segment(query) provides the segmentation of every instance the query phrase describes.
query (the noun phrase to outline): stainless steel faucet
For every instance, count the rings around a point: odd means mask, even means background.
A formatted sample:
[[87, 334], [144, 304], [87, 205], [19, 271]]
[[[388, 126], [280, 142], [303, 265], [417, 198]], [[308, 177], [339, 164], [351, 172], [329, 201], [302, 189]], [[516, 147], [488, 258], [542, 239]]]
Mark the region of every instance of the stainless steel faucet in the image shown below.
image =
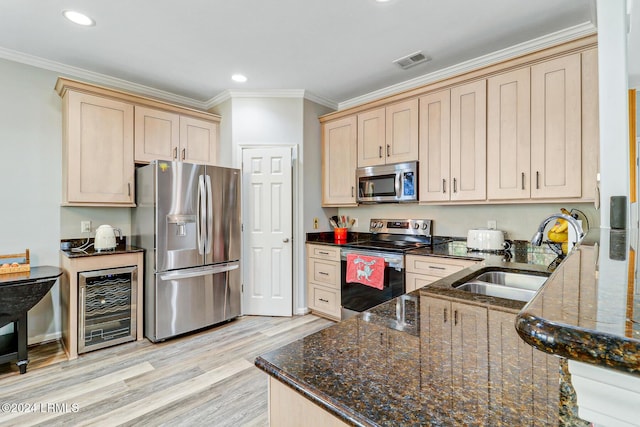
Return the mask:
[[561, 218], [567, 221], [574, 229], [578, 238], [578, 242], [581, 241], [584, 236], [584, 232], [580, 223], [575, 219], [569, 215], [563, 214], [553, 214], [542, 221], [537, 231], [531, 240], [531, 244], [535, 246], [540, 246], [543, 240], [545, 228], [549, 222], [557, 218]]

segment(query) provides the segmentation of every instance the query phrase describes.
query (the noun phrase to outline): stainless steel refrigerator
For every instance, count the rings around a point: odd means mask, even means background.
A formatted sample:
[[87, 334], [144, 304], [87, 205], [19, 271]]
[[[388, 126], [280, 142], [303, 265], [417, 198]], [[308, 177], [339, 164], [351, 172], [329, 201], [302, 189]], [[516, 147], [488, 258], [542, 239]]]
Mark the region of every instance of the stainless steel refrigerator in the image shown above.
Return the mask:
[[216, 324], [240, 315], [240, 264], [241, 242], [240, 201], [240, 171], [236, 169], [199, 165], [180, 162], [155, 161], [136, 170], [136, 207], [132, 216], [132, 244], [145, 249], [144, 324], [145, 336], [154, 342]]

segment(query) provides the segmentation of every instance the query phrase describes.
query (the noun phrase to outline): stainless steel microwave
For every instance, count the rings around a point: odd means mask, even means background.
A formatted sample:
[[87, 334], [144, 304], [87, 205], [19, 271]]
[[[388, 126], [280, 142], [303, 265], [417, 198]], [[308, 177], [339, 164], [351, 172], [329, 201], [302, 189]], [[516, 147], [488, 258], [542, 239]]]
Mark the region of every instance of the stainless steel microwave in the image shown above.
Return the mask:
[[416, 202], [418, 195], [418, 162], [400, 163], [359, 168], [356, 170], [357, 188], [357, 201], [360, 203], [383, 203]]

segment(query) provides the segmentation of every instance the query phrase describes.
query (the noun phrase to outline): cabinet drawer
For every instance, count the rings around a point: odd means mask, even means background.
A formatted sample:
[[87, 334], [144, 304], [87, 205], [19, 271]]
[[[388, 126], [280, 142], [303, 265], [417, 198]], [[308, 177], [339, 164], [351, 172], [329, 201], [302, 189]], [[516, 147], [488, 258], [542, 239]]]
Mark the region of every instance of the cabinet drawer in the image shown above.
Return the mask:
[[340, 297], [339, 290], [328, 288], [324, 286], [313, 284], [309, 284], [309, 297], [310, 299], [309, 304], [311, 309], [336, 318], [340, 318]]
[[429, 284], [441, 279], [441, 277], [430, 275], [412, 273], [406, 272], [406, 291], [407, 293], [423, 287]]
[[338, 289], [340, 288], [340, 263], [338, 262], [321, 260], [320, 259], [308, 258], [308, 280]]
[[476, 261], [465, 260], [461, 259], [436, 257], [422, 256], [408, 255], [406, 258], [406, 271], [411, 273], [426, 274], [431, 276], [444, 277], [454, 273], [477, 263]]
[[315, 245], [307, 244], [308, 252], [308, 256], [313, 258], [317, 258], [336, 261], [340, 262], [340, 248], [331, 246], [323, 245]]

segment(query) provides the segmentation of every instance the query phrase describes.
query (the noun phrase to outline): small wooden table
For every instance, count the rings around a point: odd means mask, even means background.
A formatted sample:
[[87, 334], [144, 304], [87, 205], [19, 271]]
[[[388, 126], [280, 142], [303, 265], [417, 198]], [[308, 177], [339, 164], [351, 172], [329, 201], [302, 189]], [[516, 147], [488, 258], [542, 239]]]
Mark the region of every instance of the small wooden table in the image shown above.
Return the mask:
[[33, 267], [27, 272], [4, 274], [0, 275], [0, 327], [13, 322], [14, 330], [12, 334], [0, 336], [0, 363], [16, 360], [21, 374], [26, 373], [28, 361], [27, 344], [28, 337], [27, 312], [41, 300], [49, 291], [63, 271], [59, 267], [45, 266]]

